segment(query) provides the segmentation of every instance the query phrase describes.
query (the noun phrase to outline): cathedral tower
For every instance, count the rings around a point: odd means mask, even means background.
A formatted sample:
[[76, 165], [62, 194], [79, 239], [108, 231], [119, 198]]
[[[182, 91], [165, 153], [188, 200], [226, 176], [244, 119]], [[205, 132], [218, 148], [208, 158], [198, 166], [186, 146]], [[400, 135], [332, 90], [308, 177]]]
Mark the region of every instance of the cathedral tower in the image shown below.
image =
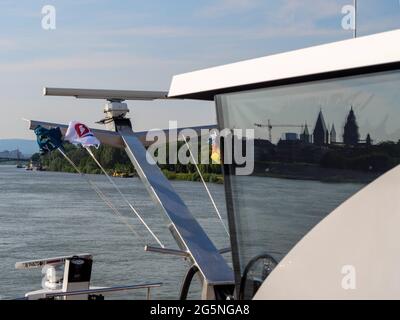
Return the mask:
[[322, 110], [320, 110], [315, 126], [314, 130], [313, 135], [314, 144], [317, 145], [321, 146], [326, 144], [328, 140], [328, 131], [325, 122], [322, 112]]
[[308, 126], [306, 122], [303, 132], [300, 135], [300, 140], [306, 143], [311, 143], [311, 135], [309, 133]]
[[352, 106], [351, 109], [347, 117], [347, 119], [344, 128], [343, 141], [345, 145], [352, 146], [357, 145], [359, 142], [359, 130], [354, 111]]
[[330, 143], [335, 143], [337, 142], [336, 133], [335, 127], [333, 123], [331, 128], [330, 135]]

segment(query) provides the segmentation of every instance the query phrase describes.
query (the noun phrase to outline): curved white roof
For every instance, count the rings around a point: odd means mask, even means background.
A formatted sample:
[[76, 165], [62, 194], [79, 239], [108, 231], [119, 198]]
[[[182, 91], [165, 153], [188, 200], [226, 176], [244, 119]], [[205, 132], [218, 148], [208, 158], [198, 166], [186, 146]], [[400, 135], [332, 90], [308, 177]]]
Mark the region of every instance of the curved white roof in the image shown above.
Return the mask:
[[229, 88], [242, 87], [293, 78], [366, 67], [399, 62], [400, 58], [400, 30], [386, 32], [372, 35], [293, 51], [235, 63], [177, 75], [173, 77], [168, 96], [212, 100], [215, 93], [220, 93]]

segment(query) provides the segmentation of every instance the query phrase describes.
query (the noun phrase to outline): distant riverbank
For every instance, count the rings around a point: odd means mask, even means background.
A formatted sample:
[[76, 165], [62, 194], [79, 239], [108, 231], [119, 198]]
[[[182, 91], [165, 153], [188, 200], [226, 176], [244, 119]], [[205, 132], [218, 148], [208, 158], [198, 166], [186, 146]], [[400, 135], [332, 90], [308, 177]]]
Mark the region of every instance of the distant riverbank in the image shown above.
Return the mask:
[[8, 161], [0, 161], [0, 165], [15, 165], [20, 164], [25, 165], [29, 163], [29, 160], [19, 160], [21, 161], [14, 160], [10, 160]]
[[[170, 180], [192, 181], [201, 181], [200, 175], [197, 172], [193, 173], [178, 173], [165, 170], [163, 170], [164, 175]], [[214, 183], [223, 184], [223, 174], [205, 173], [204, 172], [203, 177], [206, 182]]]
[[[95, 156], [105, 169], [110, 176], [127, 178], [137, 176], [136, 171], [131, 162], [124, 151], [119, 149], [115, 149], [107, 146], [102, 146], [94, 152]], [[39, 164], [47, 171], [59, 172], [76, 173], [76, 171], [66, 159], [58, 152], [52, 152], [42, 156], [36, 154], [32, 156], [32, 162]], [[66, 152], [72, 161], [74, 162], [81, 172], [88, 174], [102, 174], [101, 170], [85, 150], [66, 143], [65, 147]], [[194, 181], [199, 181], [201, 180], [196, 168], [193, 164], [179, 164], [159, 165], [160, 168], [169, 180]], [[199, 167], [203, 177], [206, 182], [223, 184], [223, 177], [220, 165], [212, 164], [200, 164]]]
[[[171, 171], [166, 170], [162, 170], [162, 171], [168, 180], [187, 181], [197, 182], [201, 181], [200, 175], [197, 172], [193, 173], [192, 172], [188, 173], [179, 173]], [[207, 173], [203, 173], [203, 178], [206, 182], [219, 184], [223, 184], [223, 175], [221, 174]], [[108, 174], [115, 177], [128, 178], [137, 177], [136, 171], [135, 173], [108, 171]], [[45, 171], [58, 172], [72, 173], [76, 173], [76, 171], [66, 170], [51, 170], [45, 167]], [[100, 170], [95, 170], [92, 172], [85, 172], [91, 174], [103, 174]]]
[[262, 177], [270, 177], [283, 179], [302, 180], [309, 180], [326, 182], [347, 183], [360, 183], [365, 184], [371, 182], [380, 176], [383, 172], [368, 172], [345, 169], [325, 168], [315, 164], [297, 163], [276, 163], [271, 162], [267, 163], [256, 163], [255, 168], [254, 175]]

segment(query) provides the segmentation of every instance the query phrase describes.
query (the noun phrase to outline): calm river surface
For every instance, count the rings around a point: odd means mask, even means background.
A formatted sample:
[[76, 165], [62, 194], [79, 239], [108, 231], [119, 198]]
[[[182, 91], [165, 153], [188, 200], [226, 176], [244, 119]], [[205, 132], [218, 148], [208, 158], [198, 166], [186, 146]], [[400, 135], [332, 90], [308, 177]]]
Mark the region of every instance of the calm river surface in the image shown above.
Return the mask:
[[[152, 298], [163, 299], [178, 299], [180, 284], [188, 266], [181, 258], [153, 253], [144, 252], [143, 248], [146, 244], [157, 245], [104, 176], [98, 175], [89, 176], [99, 188], [109, 196], [141, 236], [134, 235], [99, 198], [86, 181], [76, 174], [27, 171], [10, 166], [0, 166], [0, 299], [22, 297], [25, 292], [41, 288], [41, 269], [25, 270], [14, 270], [14, 264], [18, 261], [90, 252], [94, 257], [92, 276], [92, 285], [103, 286], [138, 284], [146, 282], [163, 282], [163, 287], [152, 290]], [[362, 184], [336, 183], [253, 177], [239, 177], [234, 185], [235, 192], [239, 197], [236, 207], [241, 214], [239, 226], [243, 229], [241, 251], [247, 260], [266, 249], [280, 259], [305, 233], [348, 197], [362, 188]], [[219, 249], [229, 247], [229, 240], [201, 183], [181, 181], [172, 181], [173, 186]], [[168, 248], [178, 248], [167, 228], [167, 221], [160, 209], [151, 201], [144, 187], [137, 178], [128, 179], [114, 178], [122, 191], [139, 210], [148, 224]], [[215, 184], [208, 185], [225, 220], [226, 214], [224, 186]], [[109, 298], [130, 299], [145, 299], [145, 290], [133, 292], [113, 295]], [[189, 298], [200, 298], [199, 284], [194, 283]], [[231, 255], [225, 255], [229, 262]]]
[[[25, 292], [41, 288], [41, 269], [15, 270], [14, 265], [18, 261], [81, 253], [91, 253], [94, 257], [92, 276], [92, 285], [105, 286], [136, 284], [147, 282], [163, 282], [163, 286], [152, 290], [152, 298], [167, 299], [177, 299], [182, 279], [187, 267], [186, 263], [177, 257], [144, 252], [143, 248], [145, 244], [158, 245], [140, 224], [105, 177], [100, 175], [89, 176], [119, 207], [145, 240], [137, 237], [121, 222], [79, 175], [75, 174], [48, 172], [35, 172], [18, 169], [14, 166], [0, 165], [0, 299], [22, 297]], [[172, 183], [217, 247], [224, 248], [229, 246], [229, 240], [209, 200], [202, 184], [197, 182], [173, 181]], [[127, 179], [116, 178], [115, 182], [119, 185], [122, 191], [140, 211], [149, 225], [167, 247], [178, 248], [167, 228], [167, 222], [162, 212], [153, 204], [144, 187], [137, 178]], [[208, 184], [222, 215], [226, 216], [224, 189], [222, 185]], [[111, 298], [134, 299], [145, 299], [145, 290], [109, 296]], [[199, 298], [199, 287], [194, 285], [190, 298]]]

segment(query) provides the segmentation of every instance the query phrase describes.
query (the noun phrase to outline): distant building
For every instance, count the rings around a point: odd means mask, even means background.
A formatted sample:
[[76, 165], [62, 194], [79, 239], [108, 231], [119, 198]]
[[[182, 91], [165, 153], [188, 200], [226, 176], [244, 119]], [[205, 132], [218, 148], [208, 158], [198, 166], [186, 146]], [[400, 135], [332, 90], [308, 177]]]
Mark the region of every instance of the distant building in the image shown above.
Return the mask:
[[17, 149], [15, 150], [9, 151], [7, 150], [0, 152], [0, 158], [7, 159], [22, 159], [24, 158], [22, 153]]
[[329, 133], [326, 126], [324, 118], [322, 112], [322, 110], [320, 110], [314, 129], [313, 136], [313, 141], [315, 145], [321, 146], [327, 144], [328, 144], [329, 137]]
[[284, 133], [283, 140], [290, 141], [294, 141], [298, 140], [298, 135], [297, 133], [287, 132], [288, 133]]
[[305, 143], [309, 143], [313, 142], [311, 140], [311, 135], [309, 133], [308, 127], [306, 122], [303, 132], [300, 135], [300, 140]]
[[347, 119], [344, 128], [343, 141], [345, 145], [349, 146], [353, 146], [358, 144], [360, 139], [359, 130], [354, 111], [352, 106], [351, 109], [347, 117]]
[[372, 140], [369, 133], [368, 133], [366, 138], [366, 142], [367, 146], [373, 145], [372, 144]]
[[330, 141], [331, 145], [332, 143], [336, 143], [337, 141], [337, 139], [335, 127], [333, 123], [331, 128], [330, 135]]

